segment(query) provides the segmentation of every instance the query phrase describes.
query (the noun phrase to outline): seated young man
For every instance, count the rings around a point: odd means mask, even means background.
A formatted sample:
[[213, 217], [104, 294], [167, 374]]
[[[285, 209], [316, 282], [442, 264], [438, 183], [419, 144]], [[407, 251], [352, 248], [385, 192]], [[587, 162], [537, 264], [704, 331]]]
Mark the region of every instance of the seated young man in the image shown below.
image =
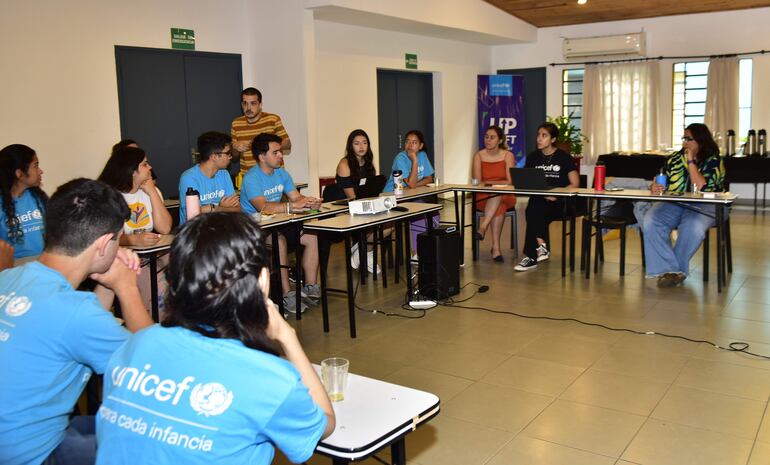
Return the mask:
[[179, 180], [180, 218], [180, 226], [187, 221], [187, 212], [185, 199], [187, 190], [191, 187], [199, 193], [201, 212], [206, 213], [214, 211], [240, 211], [239, 196], [235, 191], [231, 177], [227, 169], [232, 158], [231, 147], [231, 139], [229, 135], [217, 132], [207, 132], [198, 136], [197, 145], [199, 156], [199, 163], [182, 173]]
[[[321, 199], [301, 195], [296, 189], [291, 176], [283, 169], [283, 155], [281, 149], [281, 138], [273, 134], [262, 133], [256, 136], [252, 143], [252, 152], [257, 158], [257, 165], [250, 169], [243, 178], [240, 204], [243, 212], [250, 214], [257, 212], [286, 213], [295, 210], [320, 208]], [[319, 261], [317, 236], [310, 234], [301, 234], [300, 242], [304, 249], [302, 256], [302, 263], [304, 283], [302, 290], [303, 301], [301, 311], [305, 311], [308, 304], [317, 305], [320, 295], [320, 288], [317, 283]], [[281, 233], [278, 240], [281, 268], [281, 281], [284, 298], [284, 306], [289, 312], [296, 313], [296, 291], [291, 291], [287, 269], [282, 267], [288, 264], [288, 250], [290, 245], [296, 246], [296, 244], [288, 244], [286, 234]], [[290, 202], [280, 202], [284, 193]], [[291, 239], [295, 234], [288, 234]]]
[[[46, 245], [38, 260], [0, 273], [0, 371], [4, 380], [0, 385], [0, 461], [4, 465], [38, 464], [42, 462], [90, 464], [95, 460], [94, 417], [76, 417], [70, 424], [69, 417], [77, 400], [93, 372], [103, 373], [109, 358], [130, 335], [108, 311], [115, 295], [119, 299], [127, 328], [135, 332], [153, 323], [142, 302], [136, 283], [139, 261], [135, 254], [118, 246], [124, 223], [130, 212], [120, 192], [96, 180], [76, 179], [61, 186], [49, 200], [45, 214]], [[98, 283], [94, 292], [77, 291], [77, 287], [89, 276]]]

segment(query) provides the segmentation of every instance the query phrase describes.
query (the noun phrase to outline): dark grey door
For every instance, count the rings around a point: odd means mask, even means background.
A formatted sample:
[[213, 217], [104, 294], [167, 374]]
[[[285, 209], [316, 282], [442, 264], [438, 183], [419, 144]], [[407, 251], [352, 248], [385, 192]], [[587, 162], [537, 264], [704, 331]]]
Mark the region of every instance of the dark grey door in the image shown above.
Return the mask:
[[121, 127], [121, 137], [135, 139], [147, 152], [154, 171], [158, 177], [158, 184], [165, 197], [169, 198], [178, 196], [178, 182], [180, 174], [193, 164], [191, 151], [195, 146], [198, 135], [206, 131], [219, 131], [229, 133], [230, 121], [240, 113], [239, 96], [242, 89], [241, 55], [115, 46]]
[[535, 68], [498, 70], [498, 74], [507, 74], [523, 76], [524, 80], [523, 86], [524, 96], [524, 109], [525, 117], [524, 126], [526, 133], [525, 142], [526, 152], [529, 153], [536, 149], [536, 128], [546, 120], [546, 67]]
[[377, 70], [378, 94], [379, 165], [379, 173], [388, 176], [391, 171], [393, 160], [396, 154], [403, 150], [403, 139], [406, 132], [413, 129], [419, 130], [424, 134], [427, 151], [431, 164], [435, 167], [434, 158], [433, 91], [431, 73], [405, 72], [386, 70]]

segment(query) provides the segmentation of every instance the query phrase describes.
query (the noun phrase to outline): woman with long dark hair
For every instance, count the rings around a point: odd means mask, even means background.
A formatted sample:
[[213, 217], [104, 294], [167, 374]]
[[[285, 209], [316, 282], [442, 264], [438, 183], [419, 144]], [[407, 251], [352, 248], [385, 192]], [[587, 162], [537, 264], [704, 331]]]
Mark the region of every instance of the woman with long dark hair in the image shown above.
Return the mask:
[[[524, 248], [524, 258], [513, 268], [517, 271], [527, 271], [535, 269], [540, 262], [550, 259], [550, 251], [545, 240], [550, 222], [563, 217], [564, 213], [564, 202], [552, 196], [531, 196], [528, 201], [526, 212], [526, 230]], [[537, 149], [527, 156], [525, 167], [530, 168], [536, 168], [544, 171], [547, 184], [552, 187], [579, 187], [579, 175], [574, 161], [569, 153], [556, 147], [556, 141], [559, 136], [559, 131], [555, 124], [547, 122], [540, 125], [537, 130], [536, 145]]]
[[[711, 204], [690, 203], [686, 205], [673, 202], [655, 202], [644, 215], [641, 226], [644, 236], [646, 274], [648, 278], [658, 278], [657, 287], [672, 287], [681, 284], [686, 278], [689, 272], [689, 262], [715, 221], [715, 206]], [[698, 123], [688, 125], [682, 138], [682, 149], [668, 158], [664, 166], [664, 172], [668, 179], [668, 187], [653, 182], [651, 188], [652, 194], [661, 194], [665, 191], [680, 193], [691, 192], [719, 192], [723, 190], [725, 171], [718, 147], [706, 125]], [[673, 247], [670, 239], [673, 228], [678, 230], [676, 242]]]
[[[474, 155], [472, 165], [472, 179], [480, 179], [483, 183], [500, 184], [511, 184], [510, 168], [515, 167], [515, 161], [512, 152], [508, 150], [502, 128], [493, 125], [486, 130], [484, 138], [484, 147]], [[500, 240], [502, 232], [504, 216], [507, 211], [515, 208], [516, 202], [515, 194], [499, 195], [477, 194], [477, 200], [476, 209], [484, 212], [479, 225], [479, 230], [475, 232], [477, 238], [483, 240], [489, 227], [492, 226], [492, 247], [491, 252], [493, 260], [497, 262], [504, 262], [500, 247]]]
[[336, 171], [336, 183], [343, 191], [346, 198], [351, 199], [356, 199], [356, 189], [361, 179], [376, 175], [376, 171], [373, 163], [373, 154], [368, 134], [363, 129], [355, 129], [349, 135], [346, 142], [344, 157], [339, 161]]
[[39, 161], [35, 151], [26, 145], [12, 144], [0, 150], [0, 196], [2, 200], [2, 207], [0, 211], [0, 240], [4, 241], [14, 248], [14, 259], [38, 256], [44, 249], [44, 212], [48, 197], [41, 188], [43, 170], [39, 166]]
[[[318, 441], [334, 431], [335, 415], [325, 390], [302, 348], [295, 332], [268, 298], [270, 255], [264, 243], [264, 234], [253, 220], [243, 213], [214, 212], [196, 217], [182, 227], [171, 246], [165, 319], [161, 323], [136, 334], [113, 355], [105, 372], [103, 404], [97, 416], [98, 463], [121, 464], [164, 462], [175, 463], [231, 463], [270, 464], [276, 445], [293, 462], [300, 463], [310, 458]], [[142, 419], [129, 429], [113, 418]]]
[[131, 211], [131, 215], [124, 225], [124, 234], [121, 239], [121, 245], [138, 246], [150, 246], [158, 242], [162, 234], [168, 234], [171, 230], [173, 221], [163, 201], [152, 177], [151, 168], [145, 152], [141, 148], [129, 146], [115, 148], [98, 179], [103, 182], [115, 188], [122, 193]]

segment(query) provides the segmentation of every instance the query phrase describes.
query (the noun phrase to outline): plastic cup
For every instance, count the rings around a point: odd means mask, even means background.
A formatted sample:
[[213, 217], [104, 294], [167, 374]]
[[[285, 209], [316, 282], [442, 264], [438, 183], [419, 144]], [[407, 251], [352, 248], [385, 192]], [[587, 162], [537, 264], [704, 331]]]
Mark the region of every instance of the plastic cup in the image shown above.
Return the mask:
[[335, 357], [324, 359], [321, 363], [321, 378], [331, 402], [343, 401], [344, 397], [344, 392], [347, 382], [347, 378], [349, 366], [349, 361], [344, 358]]
[[479, 184], [479, 179], [474, 178], [472, 179], [471, 180], [471, 185], [474, 186], [478, 186]]

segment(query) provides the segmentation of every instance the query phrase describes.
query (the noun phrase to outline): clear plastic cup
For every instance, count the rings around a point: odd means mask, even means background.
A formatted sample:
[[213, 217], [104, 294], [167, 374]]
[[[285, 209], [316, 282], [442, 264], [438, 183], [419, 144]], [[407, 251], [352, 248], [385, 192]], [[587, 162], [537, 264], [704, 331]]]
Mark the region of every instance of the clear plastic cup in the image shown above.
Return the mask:
[[324, 359], [321, 363], [321, 378], [331, 402], [336, 402], [344, 400], [344, 392], [347, 382], [347, 378], [349, 366], [349, 361], [344, 358], [335, 357]]

